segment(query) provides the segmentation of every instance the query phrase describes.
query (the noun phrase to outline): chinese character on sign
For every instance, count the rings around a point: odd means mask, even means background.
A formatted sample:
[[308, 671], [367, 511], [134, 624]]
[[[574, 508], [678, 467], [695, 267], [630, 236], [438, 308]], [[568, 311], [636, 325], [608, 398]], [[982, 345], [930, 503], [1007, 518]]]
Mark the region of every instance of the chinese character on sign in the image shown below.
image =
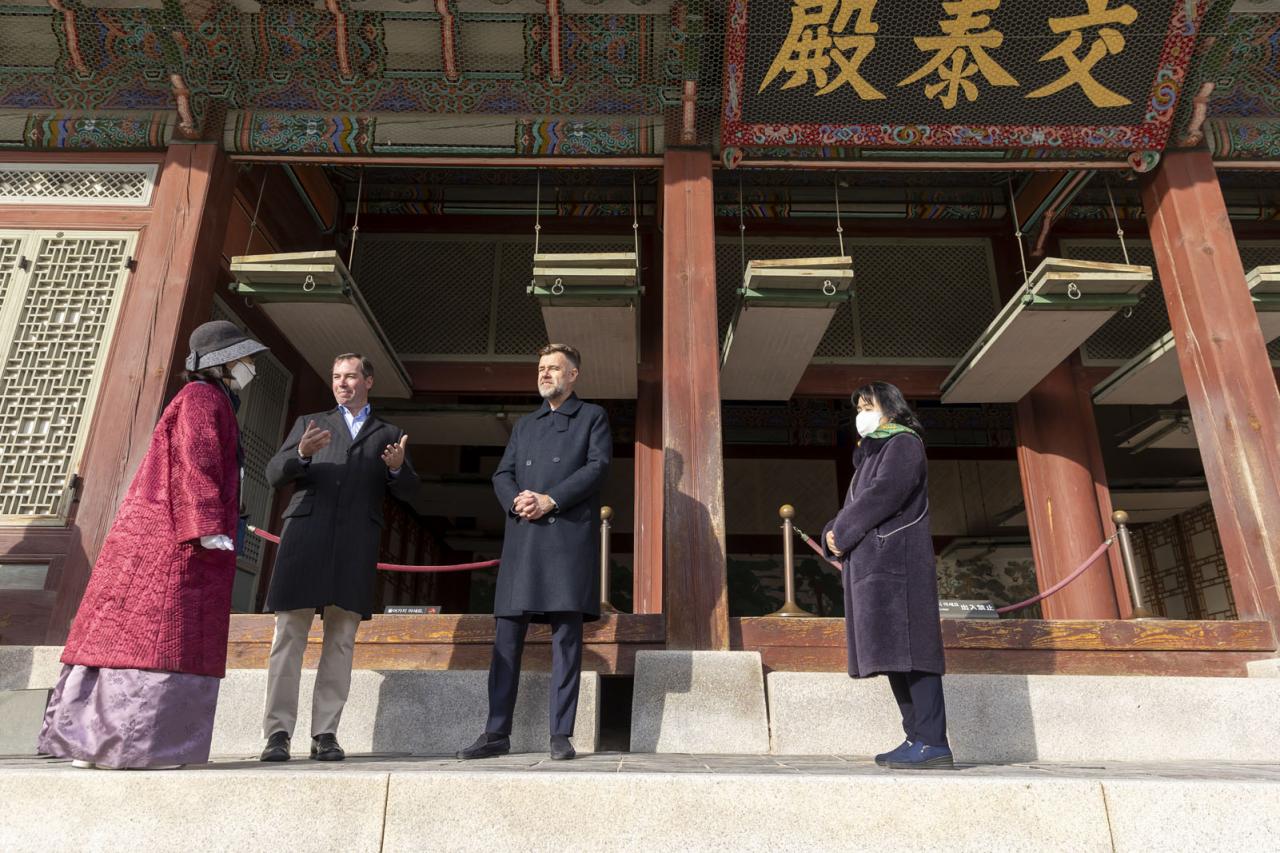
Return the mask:
[[877, 0], [823, 0], [817, 1], [793, 0], [791, 26], [783, 44], [758, 89], [760, 93], [781, 73], [789, 73], [792, 77], [780, 88], [790, 89], [808, 82], [811, 74], [818, 87], [817, 95], [829, 94], [847, 83], [863, 100], [877, 100], [886, 98], [860, 74], [860, 66], [875, 46], [875, 35], [880, 27], [871, 20]]
[[[1092, 75], [1093, 68], [1107, 55], [1118, 55], [1124, 50], [1126, 42], [1122, 33], [1109, 24], [1130, 25], [1138, 18], [1138, 12], [1127, 3], [1114, 9], [1109, 8], [1111, 0], [1085, 0], [1088, 12], [1077, 16], [1048, 19], [1049, 28], [1056, 34], [1069, 33], [1066, 39], [1043, 56], [1040, 61], [1061, 60], [1067, 67], [1067, 71], [1057, 80], [1029, 94], [1027, 98], [1043, 98], [1078, 84], [1094, 105], [1100, 107], [1117, 107], [1129, 105], [1131, 101], [1100, 84]], [[1087, 54], [1082, 58], [1076, 56], [1084, 41], [1084, 30], [1091, 27], [1099, 27]]]
[[1001, 47], [1004, 37], [1001, 32], [989, 29], [991, 21], [988, 15], [978, 13], [993, 11], [999, 8], [1001, 0], [957, 0], [941, 3], [945, 12], [950, 17], [938, 22], [944, 36], [917, 37], [913, 40], [921, 51], [935, 51], [933, 58], [918, 70], [897, 85], [902, 86], [916, 82], [937, 71], [940, 82], [925, 85], [925, 95], [930, 99], [938, 97], [943, 107], [949, 110], [955, 107], [962, 92], [970, 103], [978, 98], [978, 89], [971, 77], [980, 72], [989, 84], [996, 86], [1017, 86], [1017, 82], [986, 51]]

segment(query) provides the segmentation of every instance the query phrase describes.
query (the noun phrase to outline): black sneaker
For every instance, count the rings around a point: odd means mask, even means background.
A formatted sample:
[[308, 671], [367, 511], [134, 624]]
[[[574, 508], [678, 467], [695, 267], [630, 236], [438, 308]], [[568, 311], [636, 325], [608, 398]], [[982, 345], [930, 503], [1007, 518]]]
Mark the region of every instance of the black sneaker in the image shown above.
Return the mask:
[[464, 760], [479, 759], [504, 755], [510, 752], [510, 736], [485, 732], [472, 745], [456, 753], [456, 758]]
[[319, 761], [341, 761], [345, 759], [345, 754], [332, 732], [313, 736], [311, 745], [310, 758]]
[[277, 731], [268, 738], [266, 746], [260, 755], [260, 762], [280, 762], [287, 761], [291, 758], [290, 750], [291, 740], [290, 735], [283, 731]]
[[569, 760], [574, 758], [576, 754], [568, 736], [560, 735], [554, 735], [550, 737], [549, 753], [551, 760]]

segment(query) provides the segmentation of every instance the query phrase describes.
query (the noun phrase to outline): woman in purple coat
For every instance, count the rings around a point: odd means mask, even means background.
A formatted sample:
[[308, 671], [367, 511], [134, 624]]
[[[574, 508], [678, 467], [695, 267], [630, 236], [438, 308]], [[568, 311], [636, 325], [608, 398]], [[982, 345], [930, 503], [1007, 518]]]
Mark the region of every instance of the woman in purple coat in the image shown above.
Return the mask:
[[893, 751], [876, 756], [876, 764], [901, 769], [953, 767], [947, 736], [942, 681], [944, 661], [937, 596], [936, 562], [930, 531], [926, 456], [919, 422], [896, 386], [875, 381], [852, 394], [860, 440], [853, 456], [855, 472], [842, 510], [824, 529], [822, 539], [827, 552], [842, 560], [849, 674], [856, 679], [886, 674], [902, 715], [906, 740]]

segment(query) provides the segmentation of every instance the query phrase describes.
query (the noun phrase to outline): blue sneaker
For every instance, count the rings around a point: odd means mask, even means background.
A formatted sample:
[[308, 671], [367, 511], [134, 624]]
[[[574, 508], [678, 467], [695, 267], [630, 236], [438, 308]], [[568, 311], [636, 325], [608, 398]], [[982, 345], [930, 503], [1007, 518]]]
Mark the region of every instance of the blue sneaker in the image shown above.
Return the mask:
[[881, 766], [886, 766], [890, 760], [897, 760], [909, 750], [913, 743], [908, 739], [892, 750], [888, 752], [876, 755], [874, 759], [876, 765]]
[[891, 769], [954, 769], [953, 754], [947, 746], [930, 746], [923, 743], [916, 743], [911, 745], [897, 756], [888, 759], [885, 766]]

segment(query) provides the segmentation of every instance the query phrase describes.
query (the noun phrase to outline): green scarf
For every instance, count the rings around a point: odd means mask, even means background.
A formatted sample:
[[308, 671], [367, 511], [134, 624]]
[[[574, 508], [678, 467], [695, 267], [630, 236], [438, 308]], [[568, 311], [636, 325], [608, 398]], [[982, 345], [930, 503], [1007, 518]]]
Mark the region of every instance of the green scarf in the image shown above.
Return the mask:
[[879, 428], [875, 431], [869, 434], [866, 438], [881, 439], [887, 438], [902, 433], [909, 433], [918, 437], [918, 434], [910, 428], [896, 423], [891, 422]]

